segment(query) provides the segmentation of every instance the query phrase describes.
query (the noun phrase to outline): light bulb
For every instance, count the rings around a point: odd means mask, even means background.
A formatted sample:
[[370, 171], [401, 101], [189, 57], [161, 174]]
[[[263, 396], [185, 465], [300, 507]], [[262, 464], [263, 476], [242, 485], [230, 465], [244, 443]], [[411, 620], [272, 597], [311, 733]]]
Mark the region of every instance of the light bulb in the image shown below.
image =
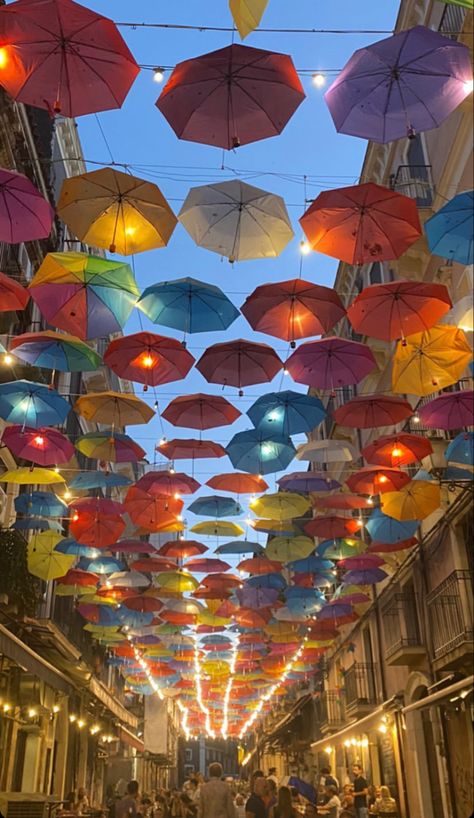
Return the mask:
[[[467, 93], [471, 93], [473, 91], [474, 87], [474, 79], [470, 79], [465, 81], [464, 84], [465, 90], [466, 88]], [[0, 66], [1, 68], [1, 63]]]
[[387, 482], [388, 482], [388, 480], [387, 476], [382, 474], [378, 478], [379, 482], [383, 484]]
[[394, 447], [392, 450], [392, 455], [394, 458], [398, 458], [402, 456], [403, 452], [402, 451], [399, 447]]
[[161, 67], [155, 67], [153, 70], [153, 81], [159, 84], [163, 82], [164, 78], [164, 69]]
[[75, 714], [70, 714], [69, 716], [69, 720], [72, 724], [73, 723], [75, 722], [77, 717], [76, 716]]
[[34, 444], [39, 447], [41, 447], [44, 445], [45, 441], [44, 437], [40, 435], [36, 435], [33, 440]]
[[155, 363], [155, 359], [149, 354], [144, 354], [141, 361], [143, 368], [148, 369], [154, 368], [153, 367]]
[[[6, 365], [11, 365], [13, 362], [13, 357], [8, 353], [7, 352], [4, 356], [3, 361]], [[3, 49], [0, 49], [0, 55], [1, 53]], [[1, 65], [0, 63], [0, 67], [1, 69]]]
[[85, 725], [85, 721], [83, 719], [79, 719], [77, 722], [77, 725], [79, 729], [82, 729]]
[[28, 711], [28, 717], [30, 718], [34, 718], [37, 716], [37, 712], [34, 708], [30, 708]]
[[0, 69], [2, 69], [8, 64], [9, 58], [7, 49], [5, 47], [1, 47], [3, 48], [0, 48]]
[[418, 424], [419, 422], [420, 424], [420, 418], [418, 414], [415, 414], [412, 419], [414, 423]]
[[11, 707], [12, 706], [8, 703], [5, 703], [3, 706], [3, 711], [6, 713], [10, 711]]
[[66, 499], [70, 499], [71, 497], [71, 493], [67, 488], [66, 491], [64, 493], [64, 498]]
[[320, 88], [324, 86], [326, 81], [326, 77], [321, 73], [316, 73], [312, 75], [312, 81], [314, 85], [318, 88]]
[[53, 706], [52, 711], [55, 715], [56, 714], [60, 712], [60, 708], [57, 704]]

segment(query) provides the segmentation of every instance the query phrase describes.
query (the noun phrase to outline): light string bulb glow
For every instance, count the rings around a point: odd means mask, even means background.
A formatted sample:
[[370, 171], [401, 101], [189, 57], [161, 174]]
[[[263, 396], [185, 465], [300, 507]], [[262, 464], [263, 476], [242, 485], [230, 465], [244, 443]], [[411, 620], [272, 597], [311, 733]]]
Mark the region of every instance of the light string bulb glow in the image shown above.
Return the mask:
[[210, 711], [204, 703], [202, 696], [202, 673], [199, 655], [199, 644], [197, 634], [193, 633], [194, 645], [194, 678], [196, 693], [196, 699], [201, 711], [205, 717], [205, 732], [208, 737], [215, 739], [216, 735], [212, 728]]
[[[156, 683], [152, 675], [148, 664], [144, 658], [142, 653], [134, 646], [132, 645], [135, 658], [137, 662], [143, 670], [151, 687], [161, 701], [165, 700], [165, 696]], [[184, 733], [187, 740], [191, 739], [191, 731], [190, 731], [187, 723], [189, 712], [179, 699], [176, 700], [176, 704], [181, 714], [181, 728]], [[132, 637], [127, 634], [127, 639], [132, 643]]]
[[238, 635], [233, 646], [232, 651], [230, 665], [230, 676], [226, 686], [223, 705], [223, 720], [221, 728], [221, 733], [224, 739], [228, 739], [228, 708], [233, 685], [234, 678], [239, 646], [239, 637]]

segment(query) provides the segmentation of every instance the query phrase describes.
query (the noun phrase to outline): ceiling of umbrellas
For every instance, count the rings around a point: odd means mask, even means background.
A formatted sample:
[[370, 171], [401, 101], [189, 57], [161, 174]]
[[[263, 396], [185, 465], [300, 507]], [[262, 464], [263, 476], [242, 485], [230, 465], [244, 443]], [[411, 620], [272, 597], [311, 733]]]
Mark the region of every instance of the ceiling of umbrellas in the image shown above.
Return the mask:
[[[419, 522], [441, 507], [441, 486], [425, 471], [412, 469], [433, 451], [428, 436], [403, 429], [410, 419], [421, 428], [456, 431], [446, 453], [448, 479], [470, 479], [473, 460], [473, 392], [455, 389], [424, 402], [415, 413], [418, 400], [459, 382], [473, 357], [466, 330], [472, 330], [472, 304], [466, 298], [453, 306], [446, 285], [402, 280], [366, 287], [347, 305], [334, 290], [299, 278], [256, 287], [239, 308], [217, 286], [191, 278], [159, 281], [140, 292], [129, 263], [83, 252], [49, 252], [27, 288], [0, 272], [0, 310], [21, 312], [32, 298], [50, 330], [16, 335], [4, 351], [6, 361], [50, 371], [50, 383], [16, 379], [0, 384], [0, 416], [6, 424], [1, 441], [21, 464], [0, 481], [28, 487], [15, 498], [16, 527], [28, 533], [28, 568], [33, 575], [55, 583], [55, 594], [75, 597], [86, 630], [105, 646], [133, 692], [176, 697], [186, 734], [243, 735], [272, 697], [313, 671], [342, 626], [356, 620], [370, 599], [370, 586], [385, 580], [394, 554], [415, 546]], [[15, 243], [48, 237], [57, 216], [82, 243], [123, 256], [166, 246], [179, 222], [197, 244], [234, 262], [277, 257], [294, 236], [283, 198], [237, 180], [191, 188], [177, 218], [157, 186], [111, 166], [65, 180], [55, 211], [26, 176], [1, 169], [0, 241]], [[121, 106], [139, 69], [114, 23], [71, 0], [23, 0], [0, 8], [0, 81], [12, 98], [69, 117]], [[465, 45], [418, 26], [356, 52], [325, 95], [337, 131], [386, 142], [438, 126], [473, 89], [469, 53]], [[230, 149], [279, 134], [305, 97], [291, 57], [238, 44], [177, 64], [156, 104], [179, 138]], [[414, 200], [369, 182], [322, 192], [300, 219], [308, 248], [354, 265], [398, 259], [423, 234]], [[345, 440], [316, 439], [327, 412], [319, 397], [361, 384], [377, 367], [372, 341], [394, 342], [391, 390], [371, 395], [363, 387], [335, 411], [335, 421], [345, 428], [383, 430], [361, 453]], [[456, 195], [424, 224], [430, 252], [464, 265], [473, 263], [473, 191]], [[122, 392], [90, 392], [69, 400], [57, 390], [57, 373], [92, 372], [103, 366], [142, 389], [144, 397]], [[138, 464], [147, 454], [124, 428], [148, 423], [156, 413], [189, 436], [158, 442], [159, 466], [127, 476], [119, 464]], [[237, 338], [210, 345], [197, 361], [187, 347], [188, 336], [202, 332], [226, 332], [241, 313], [254, 331], [290, 344], [284, 361], [271, 344]], [[263, 393], [247, 410], [249, 429], [229, 436], [226, 447], [213, 440], [215, 428], [231, 426], [241, 415], [237, 400], [248, 386], [270, 382], [283, 373], [307, 389]], [[229, 3], [242, 37], [258, 24], [266, 2]], [[201, 486], [193, 469], [196, 460], [226, 458], [232, 463]], [[217, 390], [187, 395], [186, 377], [194, 366]], [[121, 333], [135, 308], [161, 330]], [[68, 434], [70, 412], [95, 426], [93, 432]], [[182, 381], [179, 395], [163, 406], [158, 387]], [[364, 341], [347, 340], [336, 333], [344, 319]], [[345, 485], [330, 472], [351, 463]], [[91, 470], [73, 469], [78, 453], [90, 460]], [[250, 523], [241, 526], [244, 500], [255, 514]], [[265, 476], [280, 473], [277, 492], [270, 492]], [[203, 519], [187, 530], [183, 515], [187, 511]], [[100, 357], [96, 340], [116, 334]], [[192, 462], [191, 475], [179, 470], [179, 460]], [[304, 434], [310, 441], [296, 448], [293, 437]], [[181, 340], [162, 334], [168, 328], [183, 334]], [[294, 459], [302, 461], [300, 470], [287, 471]]]

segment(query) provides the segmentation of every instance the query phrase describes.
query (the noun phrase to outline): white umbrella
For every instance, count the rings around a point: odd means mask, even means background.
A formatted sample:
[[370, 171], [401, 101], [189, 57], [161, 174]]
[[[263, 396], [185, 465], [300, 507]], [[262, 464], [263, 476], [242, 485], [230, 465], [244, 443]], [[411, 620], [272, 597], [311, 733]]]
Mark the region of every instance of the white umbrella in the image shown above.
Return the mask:
[[147, 587], [150, 583], [149, 579], [141, 573], [133, 571], [125, 571], [121, 572], [116, 572], [110, 575], [104, 584], [105, 586], [134, 588]]
[[185, 614], [195, 615], [199, 614], [205, 607], [197, 601], [186, 598], [178, 599], [170, 598], [166, 600], [166, 609]]
[[287, 210], [283, 199], [279, 196], [254, 187], [238, 180], [191, 188], [181, 209], [178, 218], [197, 245], [227, 257], [231, 261], [277, 257], [294, 236]]
[[297, 448], [296, 458], [300, 460], [307, 460], [320, 463], [345, 462], [351, 462], [359, 457], [353, 445], [345, 441], [337, 440], [323, 440], [321, 441], [310, 441]]
[[472, 295], [467, 295], [456, 302], [449, 312], [444, 315], [440, 322], [447, 325], [456, 326], [466, 332], [474, 332], [474, 306], [473, 304]]

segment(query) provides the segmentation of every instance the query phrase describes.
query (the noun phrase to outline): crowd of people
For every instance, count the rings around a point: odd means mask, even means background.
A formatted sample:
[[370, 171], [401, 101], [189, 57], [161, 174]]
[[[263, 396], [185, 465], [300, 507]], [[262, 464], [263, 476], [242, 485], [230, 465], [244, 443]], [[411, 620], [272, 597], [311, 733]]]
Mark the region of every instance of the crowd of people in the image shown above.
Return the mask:
[[[108, 787], [105, 809], [96, 813], [107, 818], [317, 818], [322, 815], [328, 818], [364, 818], [398, 816], [397, 806], [387, 786], [375, 787], [370, 785], [360, 765], [354, 764], [352, 769], [353, 781], [341, 786], [329, 767], [321, 768], [318, 788], [314, 788], [296, 777], [290, 777], [279, 782], [275, 768], [271, 768], [266, 776], [261, 770], [255, 771], [248, 782], [229, 780], [224, 779], [222, 766], [218, 762], [210, 764], [208, 781], [201, 773], [192, 774], [186, 781], [181, 790], [160, 789], [150, 794], [142, 794], [138, 781], [129, 781], [123, 794], [112, 787]], [[87, 792], [80, 788], [76, 797], [72, 794], [62, 816], [88, 816], [92, 814]]]

